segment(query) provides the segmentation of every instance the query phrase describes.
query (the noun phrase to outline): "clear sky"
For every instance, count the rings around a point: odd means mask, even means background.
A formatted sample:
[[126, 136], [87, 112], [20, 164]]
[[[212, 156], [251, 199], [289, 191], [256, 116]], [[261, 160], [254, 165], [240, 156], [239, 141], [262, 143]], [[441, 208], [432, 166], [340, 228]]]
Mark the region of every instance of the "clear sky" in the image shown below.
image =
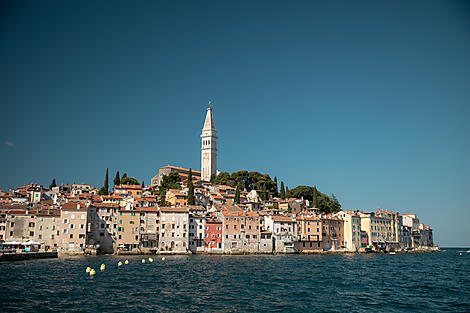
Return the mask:
[[200, 135], [207, 102], [212, 100], [219, 139], [218, 167], [220, 171], [255, 170], [276, 176], [291, 188], [301, 184], [314, 185], [327, 194], [334, 193], [345, 208], [370, 210], [380, 207], [407, 213], [416, 212], [424, 223], [433, 225], [436, 243], [445, 246], [470, 246], [470, 122], [470, 6], [468, 1], [232, 1], [4, 1], [0, 1], [0, 188], [4, 190], [33, 182], [48, 186], [54, 177], [58, 183], [89, 183], [100, 187], [107, 167], [112, 180], [117, 169], [148, 183], [159, 167], [169, 164], [200, 169]]

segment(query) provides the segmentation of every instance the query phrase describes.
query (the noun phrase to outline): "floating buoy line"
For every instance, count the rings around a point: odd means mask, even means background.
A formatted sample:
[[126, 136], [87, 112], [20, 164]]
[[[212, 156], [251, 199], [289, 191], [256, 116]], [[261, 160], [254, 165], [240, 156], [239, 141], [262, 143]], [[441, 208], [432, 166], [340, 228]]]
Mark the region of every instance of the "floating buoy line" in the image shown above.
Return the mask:
[[[86, 273], [87, 273], [91, 276], [92, 276], [96, 275], [96, 270], [89, 266], [87, 267], [86, 268]], [[124, 264], [127, 265], [129, 264], [129, 260], [127, 258], [124, 262], [120, 261], [117, 264], [118, 267], [120, 267]], [[103, 262], [100, 267], [100, 271], [103, 272], [105, 271], [106, 267], [106, 266]], [[149, 257], [148, 260], [149, 263], [153, 263], [154, 259], [151, 257]], [[148, 261], [146, 259], [142, 259], [140, 263], [144, 264]], [[162, 256], [161, 261], [165, 261], [166, 259], [167, 258], [163, 257]]]

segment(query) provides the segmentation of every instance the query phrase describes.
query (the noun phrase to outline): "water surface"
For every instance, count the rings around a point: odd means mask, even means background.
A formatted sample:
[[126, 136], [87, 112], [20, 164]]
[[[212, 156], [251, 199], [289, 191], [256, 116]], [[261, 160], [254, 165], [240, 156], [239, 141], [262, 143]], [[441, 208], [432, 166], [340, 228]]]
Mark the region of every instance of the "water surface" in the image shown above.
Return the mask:
[[[470, 253], [460, 254], [457, 249], [448, 249], [442, 253], [386, 255], [382, 254], [320, 255], [273, 255], [217, 256], [198, 255], [190, 256], [167, 256], [165, 261], [154, 255], [154, 263], [141, 264], [142, 256], [129, 256], [129, 265], [117, 266], [118, 261], [126, 258], [114, 256], [78, 257], [0, 263], [1, 282], [0, 307], [2, 312], [32, 311], [85, 311], [89, 312], [102, 311], [110, 312], [135, 311], [220, 311], [228, 312], [243, 311], [311, 311], [364, 312], [369, 311], [392, 312], [416, 311], [435, 312], [439, 311], [470, 312]], [[85, 272], [87, 265], [95, 268], [98, 272], [95, 277], [89, 277]], [[105, 263], [107, 268], [104, 272], [99, 272], [100, 263]]]

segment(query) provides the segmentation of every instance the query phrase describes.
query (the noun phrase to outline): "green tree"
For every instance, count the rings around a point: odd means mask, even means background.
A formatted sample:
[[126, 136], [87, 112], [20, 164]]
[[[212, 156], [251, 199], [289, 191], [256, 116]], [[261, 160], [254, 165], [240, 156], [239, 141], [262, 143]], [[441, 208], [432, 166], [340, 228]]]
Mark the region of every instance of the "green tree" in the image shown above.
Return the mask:
[[53, 179], [52, 180], [52, 181], [49, 187], [49, 189], [54, 188], [52, 187], [56, 187], [56, 182], [55, 178]]
[[117, 170], [116, 175], [114, 179], [114, 186], [117, 186], [121, 184], [120, 176], [119, 174], [119, 170], [118, 172]]
[[236, 204], [240, 204], [240, 185], [241, 184], [237, 185], [234, 198], [234, 203]]
[[318, 194], [316, 186], [314, 186], [313, 189], [313, 194], [312, 198], [313, 206], [314, 208], [318, 208]]
[[127, 173], [124, 173], [121, 179], [121, 185], [122, 183], [122, 178], [123, 180], [126, 176], [127, 178]]
[[188, 198], [187, 203], [190, 205], [195, 205], [195, 201], [194, 188], [192, 180], [192, 172], [191, 168], [189, 169], [187, 186], [188, 190]]
[[180, 175], [176, 172], [171, 172], [167, 175], [164, 175], [161, 180], [159, 188], [160, 199], [159, 204], [161, 206], [166, 206], [167, 204], [165, 200], [167, 190], [170, 189], [176, 189], [180, 190], [181, 188], [180, 184], [181, 180], [181, 179]]
[[274, 178], [275, 188], [274, 193], [274, 197], [278, 197], [279, 195], [278, 186], [277, 177]]
[[281, 199], [285, 199], [286, 197], [285, 189], [284, 184], [283, 180], [282, 182], [281, 180], [280, 195]]
[[120, 183], [123, 185], [140, 185], [140, 184], [137, 179], [129, 176], [123, 176]]
[[216, 175], [214, 174], [212, 174], [210, 178], [210, 183], [213, 184], [215, 183]]
[[144, 180], [142, 180], [141, 187], [144, 188], [145, 188]]
[[291, 198], [292, 196], [292, 194], [287, 185], [286, 186], [286, 192], [285, 192], [286, 194], [286, 198]]
[[108, 168], [106, 171], [105, 179], [103, 187], [99, 190], [98, 194], [101, 195], [108, 195], [109, 193], [108, 176]]
[[231, 175], [227, 172], [222, 172], [218, 174], [214, 181], [214, 184], [217, 185], [226, 185], [230, 186], [235, 187], [235, 182], [231, 177]]
[[266, 186], [264, 183], [263, 185], [262, 200], [265, 201], [269, 200], [268, 199], [268, 193], [266, 187]]

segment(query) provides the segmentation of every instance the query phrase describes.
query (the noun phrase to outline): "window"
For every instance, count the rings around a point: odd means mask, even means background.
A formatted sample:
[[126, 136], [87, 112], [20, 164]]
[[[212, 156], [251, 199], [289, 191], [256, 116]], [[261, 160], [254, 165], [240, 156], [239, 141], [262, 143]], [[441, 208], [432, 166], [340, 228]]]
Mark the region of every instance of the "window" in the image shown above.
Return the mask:
[[70, 238], [73, 238], [73, 234], [70, 234]]

